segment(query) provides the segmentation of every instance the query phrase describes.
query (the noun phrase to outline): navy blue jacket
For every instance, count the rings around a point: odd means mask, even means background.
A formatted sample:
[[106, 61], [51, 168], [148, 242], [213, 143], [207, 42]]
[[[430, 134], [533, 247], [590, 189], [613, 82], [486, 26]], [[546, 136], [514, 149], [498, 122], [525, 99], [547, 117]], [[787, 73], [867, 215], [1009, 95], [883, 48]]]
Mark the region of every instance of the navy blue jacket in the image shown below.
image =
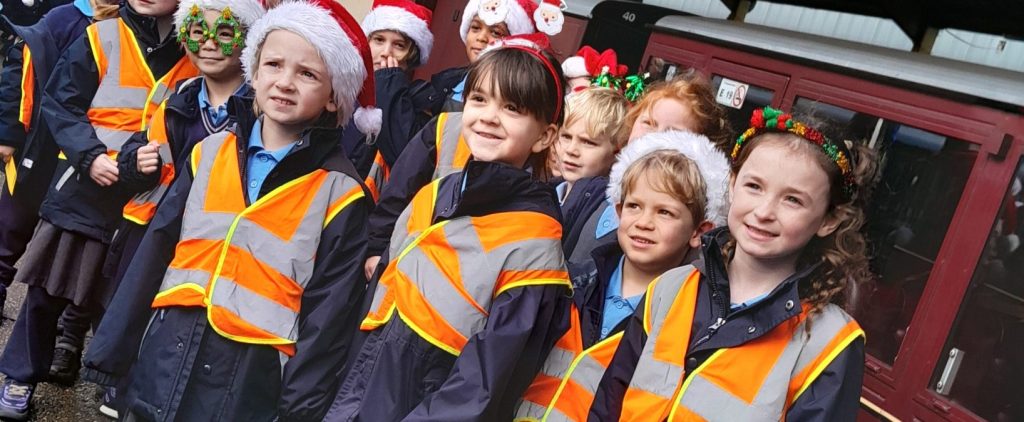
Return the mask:
[[[510, 289], [494, 299], [484, 328], [471, 338], [458, 357], [438, 348], [422, 338], [399, 318], [392, 318], [383, 326], [372, 331], [352, 360], [345, 380], [326, 420], [330, 421], [355, 420], [381, 422], [403, 420], [486, 421], [509, 420], [514, 408], [558, 339], [568, 329], [569, 293], [564, 286], [546, 285]], [[558, 219], [557, 201], [552, 188], [532, 179], [528, 172], [497, 163], [470, 162], [464, 171], [442, 179], [434, 212], [434, 222], [467, 215], [481, 215], [512, 211], [536, 211]]]
[[[99, 140], [86, 114], [98, 88], [99, 76], [88, 38], [82, 35], [63, 52], [47, 85], [42, 101], [42, 114], [53, 135], [54, 140], [68, 158], [58, 162], [52, 183], [41, 208], [40, 216], [57, 227], [107, 242], [121, 218], [121, 211], [125, 203], [137, 192], [116, 184], [110, 187], [100, 187], [89, 176], [89, 168], [95, 159], [106, 152], [106, 148]], [[163, 40], [159, 40], [156, 19], [136, 14], [127, 3], [119, 10], [120, 18], [133, 30], [153, 76], [159, 78], [170, 70], [183, 54], [172, 30]], [[58, 190], [55, 186], [70, 167], [75, 171]]]
[[[798, 284], [806, 278], [813, 268], [804, 269], [784, 281], [764, 299], [748, 307], [732, 312], [728, 308], [727, 300], [716, 299], [729, 297], [729, 285], [721, 252], [721, 246], [729, 237], [728, 227], [722, 227], [711, 231], [702, 237], [702, 256], [693, 264], [701, 273], [700, 284], [686, 364], [687, 377], [718, 349], [739, 346], [769, 332], [779, 324], [799, 315], [801, 307], [786, 310], [785, 302], [799, 303]], [[856, 421], [863, 377], [864, 361], [864, 342], [862, 338], [854, 341], [841, 352], [791, 407], [786, 416], [786, 421]], [[647, 338], [643, 325], [643, 306], [643, 300], [630, 319], [621, 342], [595, 396], [588, 421], [617, 421], [621, 413], [622, 399], [629, 384]], [[720, 316], [726, 318], [726, 323], [716, 330], [709, 329]], [[693, 344], [709, 335], [709, 340], [694, 348]], [[748, 327], [755, 327], [753, 335], [748, 331]]]
[[597, 241], [593, 241], [593, 232], [584, 233], [584, 229], [590, 219], [600, 217], [595, 214], [603, 211], [607, 203], [606, 192], [609, 181], [608, 177], [601, 176], [578, 179], [562, 205], [562, 210], [564, 217], [563, 248], [566, 258], [571, 262], [586, 261], [592, 251], [576, 251], [576, 247], [582, 243], [589, 245], [603, 245], [617, 242], [614, 230]]
[[[58, 149], [42, 116], [41, 109], [44, 88], [60, 55], [70, 44], [81, 36], [92, 20], [72, 3], [54, 8], [36, 24], [28, 27], [18, 26], [10, 27], [22, 39], [8, 51], [0, 78], [0, 144], [16, 148], [15, 160], [18, 165], [18, 179], [15, 191], [20, 201], [34, 209], [41, 203], [56, 167]], [[28, 133], [19, 119], [22, 91], [23, 49], [25, 45], [30, 50], [33, 64], [33, 107], [31, 113], [31, 122]]]
[[[202, 407], [213, 402], [221, 420], [249, 420], [253, 414], [272, 419], [275, 413], [282, 420], [317, 420], [322, 417], [333, 396], [352, 332], [358, 324], [357, 310], [366, 285], [362, 269], [366, 231], [366, 219], [373, 202], [369, 193], [347, 207], [327, 225], [322, 233], [312, 278], [303, 291], [296, 354], [279, 371], [278, 352], [270, 347], [230, 342], [233, 348], [208, 337], [219, 336], [205, 324], [205, 318], [189, 318], [189, 308], [168, 307], [163, 315], [180, 323], [160, 331], [168, 334], [146, 338], [139, 361], [133, 362], [146, 328], [151, 305], [180, 238], [182, 218], [192, 181], [191, 166], [183, 164], [183, 169], [162, 201], [84, 359], [83, 378], [109, 386], [132, 371], [132, 384], [127, 396], [129, 408], [147, 420], [187, 420], [203, 411]], [[340, 129], [308, 129], [290, 153], [271, 171], [261, 187], [260, 196], [318, 168], [339, 171], [358, 180], [354, 169], [339, 147]], [[247, 144], [256, 115], [252, 115], [252, 98], [233, 97], [228, 111], [235, 116], [241, 183], [246, 179]], [[199, 377], [224, 370], [227, 377], [253, 377], [219, 381], [245, 387], [244, 393], [189, 382], [190, 377]], [[226, 362], [210, 344], [217, 344], [234, 352]], [[265, 383], [268, 374], [275, 374], [276, 383]], [[210, 367], [190, 363], [211, 360]], [[187, 400], [198, 396], [203, 400]]]

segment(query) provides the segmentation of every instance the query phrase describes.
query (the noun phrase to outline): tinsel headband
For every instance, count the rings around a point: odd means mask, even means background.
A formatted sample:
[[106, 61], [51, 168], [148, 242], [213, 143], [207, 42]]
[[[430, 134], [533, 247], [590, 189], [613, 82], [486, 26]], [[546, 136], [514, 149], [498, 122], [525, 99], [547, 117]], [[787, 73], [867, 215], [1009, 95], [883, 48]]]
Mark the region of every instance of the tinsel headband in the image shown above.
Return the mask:
[[835, 163], [840, 170], [843, 177], [844, 195], [848, 198], [855, 192], [856, 183], [853, 175], [849, 151], [843, 142], [834, 142], [815, 129], [793, 119], [791, 114], [769, 107], [764, 107], [753, 112], [750, 121], [751, 127], [738, 137], [731, 153], [731, 159], [734, 161], [738, 159], [740, 151], [747, 141], [753, 138], [766, 133], [792, 133], [820, 147], [825, 154]]

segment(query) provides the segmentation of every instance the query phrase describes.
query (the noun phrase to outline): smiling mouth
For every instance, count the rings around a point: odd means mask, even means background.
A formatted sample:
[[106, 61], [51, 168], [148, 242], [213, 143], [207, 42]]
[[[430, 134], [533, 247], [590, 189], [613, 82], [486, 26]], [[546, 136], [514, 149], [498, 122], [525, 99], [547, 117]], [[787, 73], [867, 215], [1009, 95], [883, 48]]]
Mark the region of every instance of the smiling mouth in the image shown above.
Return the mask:
[[476, 132], [476, 134], [480, 137], [484, 139], [491, 140], [498, 140], [503, 139], [500, 137], [489, 133], [483, 132]]
[[748, 231], [756, 237], [768, 239], [772, 238], [777, 237], [777, 234], [752, 226], [748, 224], [744, 224]]
[[656, 243], [655, 242], [649, 239], [643, 237], [637, 236], [630, 236], [630, 239], [635, 243], [642, 245], [653, 245]]
[[576, 170], [582, 167], [581, 166], [581, 165], [574, 163], [563, 161], [562, 164], [563, 164], [563, 168], [567, 170]]

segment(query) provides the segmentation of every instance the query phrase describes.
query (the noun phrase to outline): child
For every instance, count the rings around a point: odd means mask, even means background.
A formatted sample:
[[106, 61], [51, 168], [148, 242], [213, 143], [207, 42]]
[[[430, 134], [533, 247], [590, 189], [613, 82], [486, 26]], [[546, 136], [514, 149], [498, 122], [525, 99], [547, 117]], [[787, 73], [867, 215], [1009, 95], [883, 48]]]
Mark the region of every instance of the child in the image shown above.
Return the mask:
[[525, 169], [530, 163], [543, 165], [546, 149], [554, 141], [561, 118], [564, 80], [553, 57], [531, 46], [511, 45], [484, 54], [470, 69], [462, 132], [475, 158], [462, 171], [437, 180], [420, 190], [401, 216], [391, 243], [391, 258], [373, 297], [371, 310], [360, 328], [370, 333], [355, 357], [327, 417], [327, 421], [352, 420], [377, 421], [418, 420], [499, 420], [507, 418], [567, 322], [570, 287], [560, 247], [559, 212], [553, 190]]
[[[58, 6], [47, 12], [39, 22], [29, 27], [12, 25], [11, 29], [20, 40], [7, 52], [0, 82], [0, 165], [4, 166], [7, 184], [0, 187], [0, 314], [3, 313], [7, 288], [14, 280], [16, 264], [24, 252], [38, 222], [39, 209], [56, 166], [58, 151], [47, 126], [41, 119], [41, 99], [46, 82], [62, 51], [83, 34], [87, 26], [96, 21], [116, 17], [118, 13], [118, 5], [97, 1], [78, 0], [73, 3]], [[75, 330], [83, 340], [92, 318], [87, 309], [81, 309], [71, 304], [61, 321], [71, 335]], [[59, 374], [72, 374], [78, 358], [57, 350], [51, 368], [50, 380], [60, 378]]]
[[[508, 36], [519, 36], [535, 34], [542, 26], [548, 35], [557, 34], [561, 28], [546, 24], [548, 17], [561, 18], [561, 12], [556, 8], [552, 12], [550, 3], [544, 6], [545, 14], [536, 13], [542, 8], [534, 0], [470, 0], [463, 11], [460, 34], [466, 48], [467, 57], [470, 64], [474, 63], [485, 48], [495, 41]], [[438, 116], [443, 112], [452, 113], [462, 111], [463, 93], [466, 81], [466, 67], [459, 67], [440, 72], [432, 77], [430, 84], [417, 92], [407, 94], [413, 102], [423, 104], [421, 109], [410, 109], [400, 115], [393, 113], [387, 119], [397, 122], [415, 122], [419, 117], [415, 115], [421, 110], [428, 111], [424, 116], [428, 118]], [[401, 170], [394, 175], [405, 183], [406, 171], [396, 162], [409, 144], [413, 144], [412, 135], [421, 129], [435, 132], [428, 121], [426, 128], [420, 124], [407, 127], [408, 131], [391, 132], [385, 141], [381, 151], [389, 154], [377, 157], [369, 178], [375, 190], [383, 197], [383, 188], [390, 180], [392, 168]], [[369, 263], [376, 263], [384, 248], [374, 247], [391, 234], [390, 225], [415, 193], [424, 183], [413, 183], [414, 189], [407, 192], [403, 189], [398, 206], [384, 206], [385, 210], [381, 217], [386, 223], [382, 226], [375, 225], [372, 237]], [[449, 146], [455, 146], [457, 139], [446, 140]], [[401, 99], [391, 99], [391, 104]], [[453, 138], [457, 138], [457, 128]]]
[[524, 402], [517, 411], [516, 419], [541, 420], [547, 417], [563, 420], [585, 421], [594, 392], [586, 380], [599, 380], [616, 348], [627, 318], [632, 314], [650, 282], [666, 271], [687, 262], [691, 251], [700, 247], [700, 236], [714, 226], [724, 225], [728, 207], [726, 195], [728, 184], [729, 164], [724, 155], [706, 137], [686, 132], [651, 133], [631, 143], [623, 150], [613, 168], [607, 196], [614, 204], [621, 223], [617, 231], [618, 242], [597, 248], [583, 265], [569, 265], [574, 287], [573, 324], [556, 346], [559, 351], [550, 354], [541, 372], [524, 396]]
[[728, 228], [717, 229], [702, 237], [701, 258], [692, 265], [670, 270], [648, 287], [645, 304], [632, 318], [598, 392], [589, 417], [598, 420], [653, 420], [695, 418], [730, 420], [856, 420], [864, 363], [864, 334], [855, 321], [836, 304], [841, 303], [848, 284], [864, 281], [869, 277], [864, 238], [859, 230], [864, 218], [862, 208], [875, 164], [868, 149], [859, 145], [849, 149], [843, 141], [831, 138], [775, 109], [767, 108], [755, 111], [751, 128], [737, 139], [732, 155]]
[[15, 280], [29, 284], [29, 291], [10, 340], [0, 360], [0, 371], [7, 375], [0, 405], [13, 413], [27, 416], [32, 390], [47, 372], [52, 359], [57, 319], [68, 303], [96, 310], [110, 286], [100, 273], [112, 233], [120, 217], [120, 210], [134, 192], [118, 184], [119, 178], [137, 170], [118, 166], [113, 158], [132, 134], [141, 129], [178, 81], [195, 76], [197, 71], [182, 55], [173, 39], [170, 23], [176, 2], [172, 0], [145, 1], [131, 0], [121, 9], [119, 18], [101, 21], [89, 26], [83, 36], [64, 51], [49, 79], [42, 101], [42, 115], [62, 153], [49, 189], [40, 209], [40, 220]]
[[353, 319], [365, 282], [359, 269], [365, 243], [365, 218], [371, 203], [339, 144], [340, 126], [352, 116], [356, 96], [364, 107], [355, 114], [366, 113], [373, 96], [369, 51], [358, 24], [339, 3], [326, 0], [320, 3], [286, 2], [269, 11], [250, 28], [241, 57], [247, 80], [254, 85], [256, 116], [251, 98], [232, 97], [237, 124], [230, 129], [210, 136], [195, 146], [183, 171], [166, 194], [125, 277], [124, 284], [163, 280], [151, 305], [156, 309], [140, 348], [125, 397], [129, 420], [319, 420], [326, 410], [352, 331], [345, 322]]
[[591, 88], [571, 96], [567, 103], [565, 125], [560, 129], [557, 149], [561, 177], [565, 180], [555, 188], [561, 205], [571, 191], [574, 183], [582, 178], [607, 175], [614, 161], [615, 155], [625, 144], [627, 135], [625, 121], [628, 105], [624, 97], [616, 91], [606, 88]]
[[[190, 61], [200, 70], [202, 77], [188, 80], [179, 85], [176, 92], [158, 109], [146, 132], [139, 132], [128, 141], [119, 158], [119, 166], [137, 166], [140, 177], [133, 180], [127, 177], [122, 178], [122, 183], [131, 183], [149, 190], [133, 198], [124, 208], [122, 221], [108, 254], [105, 271], [118, 291], [118, 301], [110, 303], [106, 318], [94, 337], [85, 363], [87, 379], [103, 385], [114, 385], [117, 379], [125, 377], [136, 355], [123, 350], [137, 350], [149, 311], [149, 302], [155, 292], [138, 292], [139, 285], [120, 286], [120, 282], [164, 194], [170, 186], [175, 175], [180, 173], [195, 144], [208, 136], [225, 130], [234, 120], [227, 112], [228, 100], [232, 95], [250, 96], [250, 89], [244, 81], [240, 58], [245, 31], [266, 12], [256, 0], [184, 0], [178, 4], [175, 19], [177, 37]], [[132, 155], [136, 158], [134, 164], [126, 161]]]
[[[670, 82], [656, 87], [647, 92], [636, 105], [631, 108], [626, 118], [626, 125], [630, 127], [629, 142], [648, 133], [670, 130], [682, 130], [704, 135], [726, 152], [727, 148], [723, 147], [731, 135], [724, 111], [716, 102], [714, 94], [706, 80], [694, 72], [676, 78]], [[614, 242], [617, 222], [613, 207], [598, 195], [586, 195], [608, 184], [606, 179], [600, 178], [578, 180], [576, 184], [577, 195], [570, 194], [564, 201], [563, 212], [565, 216], [564, 225], [567, 229], [564, 243], [566, 255], [571, 263], [588, 259], [591, 251], [599, 246]]]

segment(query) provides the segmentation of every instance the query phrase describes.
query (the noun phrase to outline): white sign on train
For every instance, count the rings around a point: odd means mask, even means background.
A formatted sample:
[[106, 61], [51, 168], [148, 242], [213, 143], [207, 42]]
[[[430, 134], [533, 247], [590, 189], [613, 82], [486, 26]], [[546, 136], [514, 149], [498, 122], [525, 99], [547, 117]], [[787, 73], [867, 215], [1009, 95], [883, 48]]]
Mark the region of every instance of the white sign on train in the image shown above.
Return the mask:
[[720, 104], [737, 109], [741, 109], [743, 105], [749, 86], [750, 85], [736, 81], [724, 78], [723, 77], [716, 96], [716, 101]]

